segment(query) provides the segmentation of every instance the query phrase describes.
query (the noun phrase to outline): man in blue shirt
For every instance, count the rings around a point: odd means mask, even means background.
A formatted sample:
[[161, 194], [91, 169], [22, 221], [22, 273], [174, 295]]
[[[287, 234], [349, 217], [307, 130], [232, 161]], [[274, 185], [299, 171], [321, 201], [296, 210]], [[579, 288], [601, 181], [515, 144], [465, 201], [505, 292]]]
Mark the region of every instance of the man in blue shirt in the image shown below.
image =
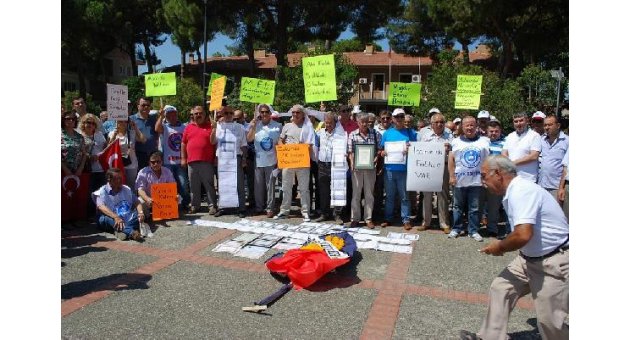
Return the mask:
[[130, 120], [133, 120], [138, 128], [146, 138], [145, 142], [136, 141], [135, 150], [138, 162], [138, 169], [141, 169], [149, 165], [149, 160], [150, 154], [158, 149], [158, 144], [159, 134], [156, 133], [155, 126], [158, 118], [158, 114], [150, 115], [151, 107], [151, 100], [148, 98], [140, 97], [138, 100], [138, 112], [130, 117]]
[[544, 119], [544, 128], [545, 132], [542, 136], [542, 148], [540, 156], [540, 166], [538, 176], [538, 184], [549, 192], [557, 199], [557, 194], [560, 183], [560, 178], [562, 177], [563, 169], [562, 161], [569, 148], [569, 137], [560, 130], [561, 125], [556, 116], [550, 115]]
[[410, 204], [406, 194], [407, 160], [407, 150], [409, 142], [417, 140], [416, 130], [404, 128], [404, 121], [405, 113], [403, 109], [397, 107], [392, 114], [394, 123], [394, 127], [386, 130], [382, 137], [379, 149], [382, 157], [385, 157], [385, 188], [386, 192], [385, 213], [385, 220], [380, 227], [387, 227], [392, 219], [395, 199], [397, 193], [401, 203], [401, 216], [403, 224], [405, 230], [411, 230], [413, 227], [411, 223], [409, 214]]

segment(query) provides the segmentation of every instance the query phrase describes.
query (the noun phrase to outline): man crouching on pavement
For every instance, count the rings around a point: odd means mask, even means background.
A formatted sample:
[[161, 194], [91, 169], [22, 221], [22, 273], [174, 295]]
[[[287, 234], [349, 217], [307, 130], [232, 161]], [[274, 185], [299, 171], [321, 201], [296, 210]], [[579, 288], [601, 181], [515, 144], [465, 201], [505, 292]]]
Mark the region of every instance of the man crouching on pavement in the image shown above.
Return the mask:
[[143, 168], [139, 171], [135, 182], [135, 186], [137, 190], [139, 199], [143, 207], [143, 211], [147, 211], [147, 215], [151, 215], [151, 210], [153, 206], [153, 201], [151, 191], [152, 184], [169, 183], [176, 183], [175, 179], [171, 171], [167, 168], [163, 166], [163, 156], [161, 151], [153, 151], [149, 158], [149, 166]]
[[[99, 210], [98, 227], [105, 230], [113, 230], [119, 240], [131, 239], [137, 241], [143, 240], [139, 230], [139, 226], [144, 220], [144, 214], [142, 206], [137, 198], [129, 187], [122, 184], [122, 175], [120, 170], [116, 168], [111, 168], [105, 173], [108, 183], [102, 186], [99, 190], [95, 192], [97, 209]], [[134, 206], [136, 211], [131, 211]]]
[[504, 197], [502, 202], [513, 230], [505, 239], [493, 242], [478, 251], [487, 254], [500, 256], [509, 251], [519, 250], [519, 254], [492, 282], [489, 294], [489, 308], [478, 335], [467, 331], [460, 331], [460, 339], [507, 339], [508, 318], [519, 298], [531, 292], [537, 316], [538, 329], [543, 339], [569, 339], [569, 329], [566, 323], [569, 313], [569, 226], [562, 210], [553, 196], [540, 186], [517, 175], [517, 169], [513, 162], [504, 156], [492, 155], [482, 164], [481, 175], [484, 184], [491, 192]]

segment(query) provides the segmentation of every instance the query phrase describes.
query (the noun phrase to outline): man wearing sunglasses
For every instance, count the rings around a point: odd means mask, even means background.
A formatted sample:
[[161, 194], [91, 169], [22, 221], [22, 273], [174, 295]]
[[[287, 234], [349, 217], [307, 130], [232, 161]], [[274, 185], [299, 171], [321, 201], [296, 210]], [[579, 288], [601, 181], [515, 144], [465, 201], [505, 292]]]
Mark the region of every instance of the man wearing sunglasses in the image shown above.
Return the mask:
[[142, 168], [138, 173], [135, 183], [135, 187], [137, 190], [139, 199], [143, 206], [143, 211], [148, 212], [147, 217], [151, 216], [151, 212], [153, 201], [151, 194], [151, 187], [153, 184], [164, 183], [176, 183], [172, 172], [167, 168], [162, 165], [163, 154], [159, 151], [154, 151], [149, 158], [149, 166]]

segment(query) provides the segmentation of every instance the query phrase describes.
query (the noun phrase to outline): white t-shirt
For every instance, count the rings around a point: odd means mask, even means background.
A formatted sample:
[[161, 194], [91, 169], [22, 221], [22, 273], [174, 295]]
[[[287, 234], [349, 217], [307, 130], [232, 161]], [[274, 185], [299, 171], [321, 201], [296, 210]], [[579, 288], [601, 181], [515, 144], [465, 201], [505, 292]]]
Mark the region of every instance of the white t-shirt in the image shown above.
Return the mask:
[[486, 137], [481, 136], [474, 140], [469, 140], [463, 136], [451, 140], [451, 145], [455, 163], [455, 176], [457, 181], [455, 186], [459, 187], [482, 186], [480, 172], [481, 165], [489, 153], [489, 146], [490, 140]]
[[[538, 151], [539, 153], [542, 149], [542, 141], [541, 136], [532, 129], [528, 128], [526, 132], [524, 132], [519, 136], [516, 131], [509, 134], [505, 139], [503, 150], [507, 150], [509, 159], [513, 161], [525, 157], [533, 151]], [[523, 164], [517, 166], [517, 174], [525, 179], [536, 182], [538, 175], [539, 162], [537, 158], [536, 160]]]
[[267, 125], [263, 125], [263, 123], [259, 121], [256, 125], [256, 132], [254, 142], [256, 157], [256, 167], [266, 167], [275, 165], [277, 163], [277, 159], [275, 147], [277, 144], [280, 137], [280, 133], [282, 128], [281, 124], [272, 120]]
[[569, 226], [562, 209], [554, 197], [547, 191], [538, 185], [518, 175], [512, 180], [507, 189], [502, 202], [512, 228], [521, 224], [533, 224], [533, 236], [526, 245], [521, 248], [521, 252], [526, 256], [535, 257], [543, 256], [554, 250], [568, 240], [569, 234]]
[[136, 138], [135, 131], [132, 130], [127, 133], [123, 135], [117, 135], [115, 130], [110, 132], [109, 136], [108, 136], [111, 141], [116, 133], [116, 137], [119, 141], [122, 157], [129, 157], [131, 161], [130, 165], [125, 166], [125, 169], [137, 169], [138, 167], [137, 159], [135, 151], [135, 146]]
[[179, 126], [174, 126], [169, 124], [165, 119], [162, 124], [163, 128], [163, 131], [160, 137], [164, 161], [164, 164], [172, 165], [176, 165], [180, 164], [181, 160], [181, 143], [183, 136], [183, 132], [187, 124], [181, 122]]
[[247, 147], [246, 133], [243, 126], [241, 124], [233, 122], [225, 122], [217, 124], [216, 137], [218, 141], [217, 146], [217, 155], [221, 152], [228, 152], [232, 150], [236, 151], [236, 155], [242, 155], [242, 151], [241, 147]]

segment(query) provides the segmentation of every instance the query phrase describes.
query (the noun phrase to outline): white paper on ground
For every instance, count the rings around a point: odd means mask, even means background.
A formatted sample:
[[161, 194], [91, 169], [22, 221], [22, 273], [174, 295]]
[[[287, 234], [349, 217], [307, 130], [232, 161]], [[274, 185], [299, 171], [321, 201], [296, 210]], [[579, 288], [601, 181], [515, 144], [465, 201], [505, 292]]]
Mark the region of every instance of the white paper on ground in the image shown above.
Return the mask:
[[269, 249], [269, 248], [247, 245], [240, 249], [238, 252], [234, 253], [235, 257], [236, 256], [253, 259], [257, 259], [263, 256]]
[[216, 252], [225, 252], [233, 254], [238, 251], [243, 247], [244, 243], [237, 241], [233, 240], [229, 240], [218, 245], [211, 251]]
[[250, 233], [244, 233], [232, 239], [232, 240], [236, 241], [245, 242], [245, 243], [250, 242], [254, 240], [260, 236], [261, 235]]

